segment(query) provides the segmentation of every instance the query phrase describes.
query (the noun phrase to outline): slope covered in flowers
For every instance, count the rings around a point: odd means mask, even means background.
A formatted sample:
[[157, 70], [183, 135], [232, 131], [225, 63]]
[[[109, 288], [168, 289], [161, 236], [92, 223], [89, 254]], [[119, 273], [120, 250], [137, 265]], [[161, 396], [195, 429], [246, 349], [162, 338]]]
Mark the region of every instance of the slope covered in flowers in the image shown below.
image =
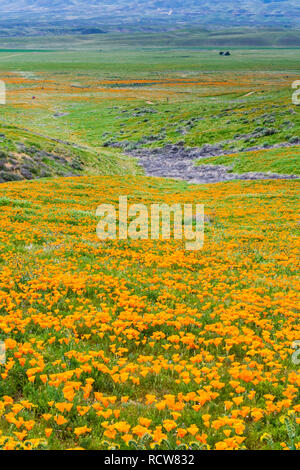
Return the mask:
[[[174, 448], [187, 445], [212, 449], [274, 449], [299, 447], [299, 367], [292, 362], [293, 342], [300, 339], [297, 264], [299, 241], [297, 237], [297, 201], [298, 181], [234, 182], [216, 185], [188, 186], [184, 183], [148, 178], [118, 177], [83, 177], [54, 180], [8, 183], [0, 186], [0, 341], [5, 341], [7, 354], [6, 363], [0, 366], [0, 448], [90, 449], [127, 448]], [[204, 249], [197, 252], [185, 251], [181, 241], [99, 241], [96, 236], [96, 207], [103, 202], [117, 203], [119, 194], [129, 196], [130, 202], [192, 202], [205, 204], [206, 221]]]

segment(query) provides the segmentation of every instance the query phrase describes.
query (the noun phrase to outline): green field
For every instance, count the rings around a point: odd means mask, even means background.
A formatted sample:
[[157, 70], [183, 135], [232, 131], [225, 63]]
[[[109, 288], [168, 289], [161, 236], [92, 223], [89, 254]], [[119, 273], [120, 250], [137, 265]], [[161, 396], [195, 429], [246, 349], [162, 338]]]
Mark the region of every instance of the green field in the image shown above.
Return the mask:
[[[12, 39], [10, 49], [0, 51], [0, 67], [2, 78], [7, 84], [7, 104], [1, 115], [0, 124], [13, 126], [40, 134], [45, 137], [57, 138], [87, 147], [96, 152], [102, 151], [105, 144], [107, 153], [111, 142], [120, 143], [130, 149], [136, 146], [157, 147], [182, 141], [189, 147], [221, 143], [229, 154], [233, 151], [242, 151], [249, 147], [295, 141], [299, 136], [299, 108], [292, 104], [292, 82], [299, 78], [299, 49], [254, 48], [231, 49], [231, 57], [219, 56], [219, 49], [212, 48], [135, 45], [128, 45], [126, 37], [120, 41], [120, 35], [99, 36], [85, 38], [53, 39], [51, 47], [57, 46], [57, 51], [33, 52], [33, 47], [49, 44], [46, 38], [25, 40], [22, 49], [15, 49], [18, 39]], [[272, 166], [269, 158], [265, 167], [260, 169], [270, 170]], [[132, 42], [139, 43], [139, 35], [133, 35]], [[103, 167], [113, 171], [104, 158]]]

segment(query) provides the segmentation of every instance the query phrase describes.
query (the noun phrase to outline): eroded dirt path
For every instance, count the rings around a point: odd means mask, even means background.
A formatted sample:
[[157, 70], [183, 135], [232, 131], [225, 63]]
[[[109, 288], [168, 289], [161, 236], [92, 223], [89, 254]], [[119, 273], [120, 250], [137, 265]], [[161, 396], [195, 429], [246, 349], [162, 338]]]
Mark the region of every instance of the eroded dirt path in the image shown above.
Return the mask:
[[[227, 154], [222, 149], [217, 146], [205, 146], [201, 148], [195, 148], [187, 149], [182, 146], [174, 145], [168, 145], [163, 148], [151, 149], [139, 149], [131, 151], [130, 155], [136, 157], [139, 163], [143, 168], [147, 176], [165, 177], [170, 178], [185, 180], [191, 183], [214, 183], [235, 180], [289, 179], [299, 178], [299, 176], [270, 173], [252, 172], [239, 174], [231, 172], [229, 166], [217, 165], [195, 165], [197, 160], [211, 156], [223, 155]], [[288, 145], [283, 144], [275, 147]]]

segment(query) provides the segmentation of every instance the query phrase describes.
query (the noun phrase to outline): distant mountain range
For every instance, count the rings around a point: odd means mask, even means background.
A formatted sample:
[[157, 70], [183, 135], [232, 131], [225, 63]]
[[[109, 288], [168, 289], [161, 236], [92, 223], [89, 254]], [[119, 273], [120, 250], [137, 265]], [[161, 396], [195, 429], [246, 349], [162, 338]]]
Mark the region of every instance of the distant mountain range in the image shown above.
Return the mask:
[[34, 27], [38, 29], [44, 28], [46, 33], [77, 30], [78, 33], [89, 34], [107, 31], [140, 31], [165, 30], [197, 25], [208, 28], [222, 28], [240, 26], [294, 28], [300, 27], [300, 0], [294, 0], [142, 0], [16, 0], [0, 0], [0, 33], [6, 30], [8, 35], [13, 35], [16, 30], [25, 31]]

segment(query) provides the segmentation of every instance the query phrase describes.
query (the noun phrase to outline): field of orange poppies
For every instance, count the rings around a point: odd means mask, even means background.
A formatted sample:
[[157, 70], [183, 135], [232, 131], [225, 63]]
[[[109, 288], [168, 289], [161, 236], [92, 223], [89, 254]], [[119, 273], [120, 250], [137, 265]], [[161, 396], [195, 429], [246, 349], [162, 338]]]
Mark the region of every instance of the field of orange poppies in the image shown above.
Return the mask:
[[[293, 345], [300, 337], [299, 315], [298, 240], [297, 202], [299, 181], [280, 181], [234, 182], [199, 186], [168, 180], [141, 177], [100, 176], [5, 183], [0, 186], [0, 257], [1, 261], [0, 306], [0, 336], [6, 347], [6, 363], [0, 366], [0, 448], [5, 449], [263, 449], [296, 449], [300, 447], [299, 367]], [[96, 207], [103, 202], [118, 203], [117, 194], [127, 195], [131, 202], [195, 202], [204, 204], [206, 216], [204, 249], [188, 253], [180, 241], [117, 241], [101, 242], [96, 235]]]

